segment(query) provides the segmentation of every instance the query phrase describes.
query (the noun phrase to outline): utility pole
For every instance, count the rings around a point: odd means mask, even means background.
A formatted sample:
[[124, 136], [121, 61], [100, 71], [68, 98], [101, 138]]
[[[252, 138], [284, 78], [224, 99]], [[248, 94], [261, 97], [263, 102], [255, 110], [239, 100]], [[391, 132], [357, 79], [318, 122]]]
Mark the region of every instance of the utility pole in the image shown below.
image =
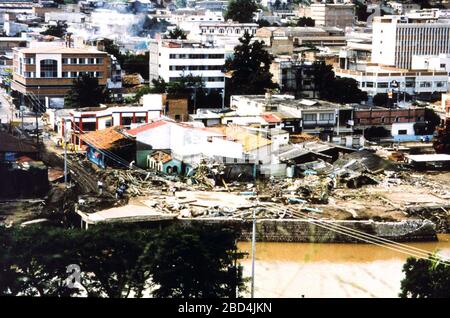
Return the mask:
[[256, 209], [257, 208], [253, 209], [253, 215], [252, 234], [252, 266], [251, 285], [251, 298], [254, 298], [254, 292], [255, 272], [255, 262], [256, 242]]
[[340, 132], [340, 120], [339, 118], [340, 114], [340, 110], [338, 109], [336, 110], [337, 124], [337, 136], [339, 136]]
[[67, 126], [66, 126], [67, 124], [65, 120], [63, 121], [64, 125], [64, 131], [63, 135], [64, 141], [64, 179], [65, 187], [67, 188], [68, 177], [67, 174]]

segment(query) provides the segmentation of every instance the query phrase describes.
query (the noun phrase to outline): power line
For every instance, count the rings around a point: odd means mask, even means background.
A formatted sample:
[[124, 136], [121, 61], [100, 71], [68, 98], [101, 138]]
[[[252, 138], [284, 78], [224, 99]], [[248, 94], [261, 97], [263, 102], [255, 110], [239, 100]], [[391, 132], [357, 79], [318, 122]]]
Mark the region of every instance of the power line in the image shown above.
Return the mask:
[[[397, 242], [381, 237], [355, 229], [347, 227], [334, 223], [333, 222], [332, 226], [346, 231], [349, 232], [356, 234], [364, 235], [365, 237], [369, 237], [375, 240], [381, 241], [386, 243], [387, 244], [392, 244], [398, 246], [399, 246], [399, 248], [408, 250], [413, 251], [417, 253], [421, 253], [425, 255], [429, 255], [429, 251], [411, 246], [406, 244], [404, 244]], [[293, 212], [301, 215], [303, 215], [301, 216], [312, 218], [318, 221], [322, 221], [322, 220], [318, 218], [299, 211], [297, 211]], [[444, 259], [445, 257], [441, 256], [440, 257]]]
[[[417, 258], [426, 259], [430, 256], [430, 252], [425, 250], [420, 249], [396, 242], [360, 231], [346, 227], [335, 224], [331, 224], [317, 218], [312, 217], [309, 215], [288, 208], [289, 211], [295, 216], [308, 222], [319, 226], [335, 232], [340, 234], [348, 236], [364, 242], [374, 244], [386, 248], [397, 251], [397, 252], [417, 257]], [[443, 263], [448, 264], [448, 261], [444, 257], [440, 255], [431, 256], [432, 259], [441, 261]]]

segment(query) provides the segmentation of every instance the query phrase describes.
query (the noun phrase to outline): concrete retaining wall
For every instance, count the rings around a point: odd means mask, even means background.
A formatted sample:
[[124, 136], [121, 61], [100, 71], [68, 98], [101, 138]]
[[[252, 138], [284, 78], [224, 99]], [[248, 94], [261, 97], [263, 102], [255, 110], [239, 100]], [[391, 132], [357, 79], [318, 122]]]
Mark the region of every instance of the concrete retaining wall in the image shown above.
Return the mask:
[[[257, 241], [276, 242], [304, 242], [327, 243], [364, 243], [362, 240], [342, 234], [308, 222], [303, 220], [291, 219], [274, 220], [266, 219], [257, 221]], [[357, 230], [383, 238], [399, 242], [418, 241], [436, 241], [437, 237], [436, 233], [435, 226], [432, 222], [424, 220], [406, 220], [408, 221], [396, 222], [352, 221], [326, 221], [330, 225], [338, 225]], [[188, 224], [198, 222], [203, 222], [213, 224], [220, 224], [237, 228], [241, 234], [240, 240], [251, 240], [252, 220], [247, 220], [212, 218], [182, 219], [177, 221]]]

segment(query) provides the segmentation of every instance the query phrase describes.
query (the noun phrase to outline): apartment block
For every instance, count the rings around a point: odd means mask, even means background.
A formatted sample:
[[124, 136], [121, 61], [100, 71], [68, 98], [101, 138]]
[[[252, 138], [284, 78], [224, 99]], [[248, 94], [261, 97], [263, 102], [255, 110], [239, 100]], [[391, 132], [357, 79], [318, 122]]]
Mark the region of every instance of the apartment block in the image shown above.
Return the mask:
[[159, 77], [163, 78], [167, 82], [177, 81], [181, 76], [186, 76], [190, 74], [197, 76], [201, 76], [205, 84], [206, 90], [218, 90], [222, 91], [224, 88], [224, 74], [222, 70], [225, 60], [225, 51], [224, 47], [216, 46], [210, 43], [206, 43], [187, 40], [164, 40], [152, 41], [149, 45], [150, 53], [149, 72], [150, 82]]
[[415, 55], [433, 55], [446, 54], [450, 53], [450, 19], [432, 18], [427, 16], [414, 18], [406, 16], [384, 16], [374, 18], [373, 25], [372, 54], [372, 62], [382, 64], [394, 66], [406, 69], [410, 69], [412, 65], [412, 57]]
[[107, 85], [110, 74], [110, 56], [105, 52], [101, 52], [94, 48], [76, 48], [65, 46], [46, 45], [27, 48], [15, 48], [13, 51], [13, 75], [12, 88], [17, 94], [21, 105], [24, 101], [24, 96], [30, 95], [34, 95], [43, 102], [47, 98], [63, 98], [71, 88], [75, 79], [84, 74], [88, 74], [93, 77], [97, 78], [100, 85], [103, 86]]

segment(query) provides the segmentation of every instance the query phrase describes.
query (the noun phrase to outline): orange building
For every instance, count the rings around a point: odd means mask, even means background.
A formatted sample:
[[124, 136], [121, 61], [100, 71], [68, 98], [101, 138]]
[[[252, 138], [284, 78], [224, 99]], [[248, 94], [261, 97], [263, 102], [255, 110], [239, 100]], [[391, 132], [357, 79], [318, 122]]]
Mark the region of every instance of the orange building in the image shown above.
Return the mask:
[[109, 55], [105, 52], [99, 51], [95, 47], [83, 48], [78, 48], [63, 46], [37, 46], [39, 47], [21, 48], [17, 48], [13, 49], [13, 80], [11, 86], [12, 90], [16, 92], [18, 96], [20, 104], [24, 104], [24, 96], [29, 95], [33, 95], [43, 102], [45, 102], [46, 97], [53, 98], [61, 98], [65, 96], [71, 88], [75, 79], [84, 74], [89, 74], [90, 76], [98, 78], [99, 84], [103, 86], [107, 85], [111, 71]]

